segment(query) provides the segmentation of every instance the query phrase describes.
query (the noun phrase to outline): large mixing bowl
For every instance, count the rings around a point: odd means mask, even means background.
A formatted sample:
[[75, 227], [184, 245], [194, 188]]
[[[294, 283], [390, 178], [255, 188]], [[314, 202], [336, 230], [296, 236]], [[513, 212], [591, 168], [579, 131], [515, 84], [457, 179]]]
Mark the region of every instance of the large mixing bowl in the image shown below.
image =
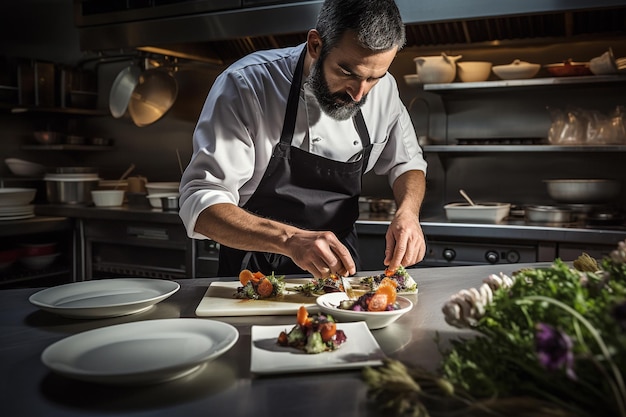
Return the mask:
[[571, 204], [585, 204], [606, 203], [616, 198], [620, 192], [620, 183], [614, 180], [600, 179], [557, 179], [553, 180], [546, 180], [548, 195], [557, 202]]

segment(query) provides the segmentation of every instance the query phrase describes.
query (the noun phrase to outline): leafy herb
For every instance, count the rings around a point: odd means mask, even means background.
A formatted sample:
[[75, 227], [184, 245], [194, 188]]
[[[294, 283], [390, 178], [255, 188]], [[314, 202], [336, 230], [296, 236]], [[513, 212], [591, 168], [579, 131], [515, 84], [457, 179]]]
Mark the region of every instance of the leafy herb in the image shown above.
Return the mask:
[[[448, 349], [441, 348], [443, 357], [437, 376], [424, 371], [408, 370], [386, 363], [382, 368], [369, 368], [363, 374], [370, 388], [370, 395], [378, 404], [382, 398], [388, 411], [401, 415], [423, 416], [438, 415], [444, 404], [447, 412], [456, 411], [465, 415], [477, 415], [479, 408], [484, 415], [618, 416], [626, 417], [626, 385], [623, 372], [626, 367], [626, 241], [620, 243], [617, 249], [599, 263], [585, 253], [575, 261], [572, 268], [558, 259], [548, 268], [522, 269], [511, 277], [491, 275], [479, 289], [464, 290], [452, 296], [443, 309], [447, 323], [460, 327], [468, 327], [476, 331], [476, 336], [453, 340]], [[454, 388], [446, 393], [425, 392], [423, 381], [444, 381]], [[407, 383], [401, 388], [391, 382], [410, 375], [420, 389], [411, 388], [406, 394]]]

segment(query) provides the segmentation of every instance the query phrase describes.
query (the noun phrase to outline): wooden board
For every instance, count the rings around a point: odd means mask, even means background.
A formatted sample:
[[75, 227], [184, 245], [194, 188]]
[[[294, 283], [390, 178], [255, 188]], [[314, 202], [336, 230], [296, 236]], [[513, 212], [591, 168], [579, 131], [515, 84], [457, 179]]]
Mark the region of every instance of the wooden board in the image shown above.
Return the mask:
[[291, 279], [286, 281], [285, 292], [283, 297], [260, 300], [234, 298], [237, 288], [242, 285], [237, 281], [211, 283], [196, 310], [196, 315], [202, 317], [225, 316], [279, 315], [287, 315], [296, 314], [299, 307], [303, 304], [311, 312], [319, 311], [315, 301], [316, 297], [304, 295], [292, 290], [297, 286], [310, 281], [309, 279]]

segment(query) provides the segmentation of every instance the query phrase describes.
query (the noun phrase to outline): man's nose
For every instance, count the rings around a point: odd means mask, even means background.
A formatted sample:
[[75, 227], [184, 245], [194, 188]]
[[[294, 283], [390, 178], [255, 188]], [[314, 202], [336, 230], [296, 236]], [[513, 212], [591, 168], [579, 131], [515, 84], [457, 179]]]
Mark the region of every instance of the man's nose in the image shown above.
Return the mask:
[[360, 81], [358, 80], [353, 80], [349, 85], [347, 89], [347, 93], [348, 93], [354, 102], [359, 102], [367, 92], [368, 85], [365, 80]]

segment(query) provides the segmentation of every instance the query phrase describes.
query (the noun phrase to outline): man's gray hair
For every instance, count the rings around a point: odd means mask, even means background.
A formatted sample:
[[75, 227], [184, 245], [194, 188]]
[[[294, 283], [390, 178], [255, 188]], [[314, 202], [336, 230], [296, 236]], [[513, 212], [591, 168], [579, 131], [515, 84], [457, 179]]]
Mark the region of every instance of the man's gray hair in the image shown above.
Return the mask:
[[322, 56], [327, 55], [329, 51], [339, 43], [344, 34], [348, 31], [353, 31], [360, 45], [373, 51], [385, 51], [397, 47], [399, 51], [406, 42], [405, 28], [401, 18], [400, 13], [394, 0], [326, 0], [322, 6], [315, 29], [320, 33], [322, 40]]

